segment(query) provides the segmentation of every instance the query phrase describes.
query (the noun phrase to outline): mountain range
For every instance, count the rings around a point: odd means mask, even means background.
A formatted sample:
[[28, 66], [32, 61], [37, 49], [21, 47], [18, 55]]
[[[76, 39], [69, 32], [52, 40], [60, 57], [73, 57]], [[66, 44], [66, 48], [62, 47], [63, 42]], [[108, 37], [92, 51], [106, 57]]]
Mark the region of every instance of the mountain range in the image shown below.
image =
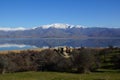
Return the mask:
[[79, 25], [73, 25], [65, 24], [55, 23], [57, 24], [44, 25], [42, 26], [29, 29], [24, 28], [20, 27], [21, 28], [0, 28], [0, 38], [82, 38], [95, 37], [99, 38], [104, 37], [120, 37], [120, 28], [108, 28], [92, 27], [87, 27]]

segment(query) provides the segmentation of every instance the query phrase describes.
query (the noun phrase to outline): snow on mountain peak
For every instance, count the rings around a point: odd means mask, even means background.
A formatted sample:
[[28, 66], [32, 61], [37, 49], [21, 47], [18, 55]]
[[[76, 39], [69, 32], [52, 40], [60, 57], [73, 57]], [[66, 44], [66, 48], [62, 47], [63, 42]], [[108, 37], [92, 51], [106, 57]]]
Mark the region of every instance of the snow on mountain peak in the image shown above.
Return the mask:
[[0, 28], [1, 31], [16, 31], [21, 30], [25, 30], [27, 29], [22, 27], [14, 28], [2, 28], [4, 27]]
[[56, 24], [44, 25], [41, 27], [45, 29], [49, 28], [53, 28], [64, 29], [68, 28], [68, 26], [70, 25], [66, 24], [54, 23]]
[[85, 26], [77, 25], [76, 24], [76, 28], [83, 28]]
[[61, 29], [74, 28], [84, 28], [84, 26], [78, 25], [72, 25], [59, 23], [57, 23], [53, 24], [43, 25], [39, 27], [29, 28], [17, 27], [19, 28], [13, 28], [7, 27], [9, 28], [5, 27], [0, 27], [0, 31], [21, 31], [33, 29], [40, 28], [46, 29], [51, 28]]
[[74, 28], [81, 28], [85, 26], [77, 25], [71, 25], [67, 24], [55, 23], [56, 24], [44, 25], [40, 27], [44, 29], [52, 28], [63, 29], [72, 28], [76, 27]]

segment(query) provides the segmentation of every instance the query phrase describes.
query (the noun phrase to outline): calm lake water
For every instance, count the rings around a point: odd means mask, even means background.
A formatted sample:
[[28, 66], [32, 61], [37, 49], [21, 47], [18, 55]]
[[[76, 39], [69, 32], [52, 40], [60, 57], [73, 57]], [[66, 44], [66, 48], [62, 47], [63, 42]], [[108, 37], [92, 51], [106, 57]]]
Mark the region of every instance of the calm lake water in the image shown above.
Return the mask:
[[9, 38], [10, 39], [6, 38], [8, 39], [0, 39], [0, 50], [18, 50], [35, 48], [50, 47], [63, 46], [78, 47], [82, 46], [85, 47], [106, 47], [110, 45], [120, 47], [120, 38], [104, 38], [98, 39], [94, 38], [93, 40], [93, 38], [89, 39], [72, 39], [60, 38], [62, 39], [58, 38], [13, 38], [15, 39]]

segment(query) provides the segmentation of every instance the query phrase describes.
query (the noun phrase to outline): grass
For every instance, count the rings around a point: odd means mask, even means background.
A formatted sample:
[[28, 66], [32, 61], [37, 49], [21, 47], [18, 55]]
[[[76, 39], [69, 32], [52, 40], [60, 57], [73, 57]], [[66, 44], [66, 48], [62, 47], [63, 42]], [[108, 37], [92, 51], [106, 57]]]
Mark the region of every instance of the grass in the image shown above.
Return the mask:
[[120, 80], [120, 73], [115, 71], [108, 71], [108, 72], [106, 71], [104, 72], [98, 72], [87, 74], [82, 74], [68, 73], [53, 72], [26, 72], [12, 73], [7, 73], [3, 75], [0, 75], [0, 80]]
[[34, 48], [36, 49], [32, 49], [20, 50], [6, 50], [0, 51], [0, 54], [7, 54], [12, 52], [15, 53], [20, 53], [22, 51], [32, 50], [35, 51], [42, 51], [44, 49], [40, 48]]

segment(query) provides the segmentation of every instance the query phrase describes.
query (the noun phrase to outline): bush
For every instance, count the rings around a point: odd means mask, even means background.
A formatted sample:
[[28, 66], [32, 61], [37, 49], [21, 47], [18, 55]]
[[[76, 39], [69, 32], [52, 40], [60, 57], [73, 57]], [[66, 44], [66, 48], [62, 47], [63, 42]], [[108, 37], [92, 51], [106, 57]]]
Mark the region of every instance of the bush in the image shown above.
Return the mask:
[[[67, 58], [63, 56], [61, 56], [61, 53], [55, 50], [51, 49], [47, 49], [40, 51], [26, 50], [28, 51], [21, 51], [19, 54], [14, 52], [4, 55], [0, 55], [0, 69], [1, 73], [10, 72], [15, 72], [32, 71], [54, 71], [69, 72], [73, 72], [86, 73], [90, 73], [91, 71], [95, 71], [99, 66], [99, 58], [97, 57], [100, 57], [96, 55], [97, 53], [98, 52], [94, 49], [92, 49], [81, 47], [83, 48], [78, 49], [74, 49], [73, 51], [68, 54], [71, 57], [67, 57]], [[113, 62], [117, 62], [115, 63], [115, 67], [117, 65], [119, 68], [119, 57], [117, 58], [113, 57]], [[103, 55], [102, 53], [101, 55]]]
[[90, 49], [83, 49], [79, 50], [75, 50], [71, 53], [73, 53], [74, 64], [76, 65], [77, 69], [78, 72], [83, 73], [88, 73], [96, 69], [97, 67], [96, 59], [94, 53], [94, 51]]
[[111, 60], [112, 60], [113, 65], [114, 69], [120, 69], [120, 54], [116, 54], [118, 55], [114, 55]]
[[7, 57], [6, 59], [3, 55], [1, 56], [0, 57], [0, 73], [3, 74], [5, 73], [8, 66], [8, 62]]
[[[39, 60], [40, 64], [38, 65], [42, 65], [42, 68], [43, 66], [42, 70], [44, 68], [44, 70], [51, 71], [68, 71], [72, 70], [70, 69], [72, 66], [72, 61], [69, 59], [67, 59], [61, 56], [60, 54], [53, 50], [48, 49], [46, 50], [45, 50], [41, 52], [40, 53], [43, 58], [42, 60]], [[42, 64], [41, 63], [40, 61], [42, 61]]]

